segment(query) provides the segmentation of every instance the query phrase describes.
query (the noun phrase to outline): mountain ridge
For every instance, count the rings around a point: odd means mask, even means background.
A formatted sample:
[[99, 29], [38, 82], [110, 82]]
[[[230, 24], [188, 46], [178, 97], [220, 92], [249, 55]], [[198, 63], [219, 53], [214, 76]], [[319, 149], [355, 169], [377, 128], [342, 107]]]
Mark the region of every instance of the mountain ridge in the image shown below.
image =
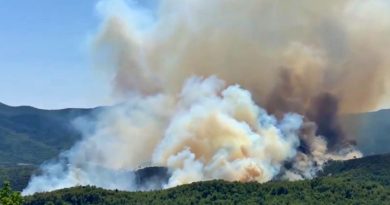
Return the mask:
[[73, 120], [79, 117], [89, 115], [100, 108], [86, 109], [74, 109], [72, 108], [56, 110], [45, 110], [36, 108], [29, 106], [10, 106], [0, 103], [0, 164], [9, 163], [24, 163], [37, 165], [58, 155], [60, 152], [70, 148], [75, 142], [81, 138], [81, 134], [72, 124]]

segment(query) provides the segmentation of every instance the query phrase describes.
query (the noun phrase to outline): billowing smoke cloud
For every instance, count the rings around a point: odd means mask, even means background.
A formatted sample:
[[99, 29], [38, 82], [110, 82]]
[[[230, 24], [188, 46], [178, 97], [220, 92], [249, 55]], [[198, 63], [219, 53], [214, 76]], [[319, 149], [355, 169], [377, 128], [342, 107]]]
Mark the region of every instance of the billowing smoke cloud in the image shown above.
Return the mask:
[[[330, 139], [330, 148], [340, 143], [350, 143], [354, 141], [343, 134], [337, 118], [339, 113], [361, 112], [375, 109], [378, 103], [382, 99], [390, 65], [387, 55], [387, 49], [390, 45], [390, 3], [385, 0], [371, 1], [349, 0], [336, 0], [321, 2], [306, 0], [290, 2], [266, 0], [251, 0], [243, 2], [232, 0], [217, 0], [212, 2], [194, 1], [163, 0], [156, 10], [140, 14], [132, 11], [137, 4], [128, 6], [122, 1], [115, 3], [104, 1], [99, 4], [99, 8], [106, 17], [106, 21], [96, 41], [95, 50], [97, 61], [111, 72], [117, 93], [126, 96], [130, 93], [138, 92], [148, 94], [163, 92], [177, 92], [185, 80], [192, 75], [206, 76], [216, 75], [231, 84], [237, 83], [250, 91], [256, 102], [264, 106], [268, 111], [277, 116], [293, 111], [306, 116], [319, 126], [318, 134]], [[118, 5], [127, 10], [127, 15], [118, 14]]]
[[360, 112], [374, 109], [385, 91], [385, 82], [389, 73], [390, 61], [387, 57], [387, 49], [390, 45], [390, 3], [385, 0], [362, 1], [358, 0], [300, 1], [249, 0], [245, 1], [227, 0], [202, 1], [196, 0], [161, 0], [154, 8], [147, 8], [137, 1], [100, 1], [97, 7], [104, 18], [104, 23], [96, 38], [93, 48], [96, 66], [107, 71], [112, 80], [116, 96], [127, 102], [101, 112], [92, 133], [86, 133], [85, 138], [62, 156], [62, 161], [43, 166], [43, 175], [34, 177], [23, 193], [28, 194], [71, 186], [91, 184], [103, 187], [130, 190], [139, 189], [129, 171], [143, 165], [165, 166], [170, 169], [171, 177], [162, 187], [169, 187], [201, 180], [217, 179], [264, 182], [277, 178], [294, 180], [314, 177], [316, 172], [330, 159], [342, 160], [362, 156], [353, 147], [353, 138], [345, 135], [338, 119], [339, 113]]
[[[104, 111], [100, 115], [93, 133], [89, 133], [83, 140], [61, 156], [61, 161], [43, 165], [43, 175], [33, 177], [27, 188], [22, 193], [27, 194], [74, 186], [91, 184], [109, 189], [138, 190], [134, 175], [131, 171], [142, 165], [167, 166], [171, 171], [171, 175], [167, 183], [159, 186], [151, 184], [146, 189], [168, 187], [203, 180], [217, 179], [266, 182], [279, 175], [292, 179], [308, 177], [313, 177], [319, 166], [329, 159], [346, 157], [336, 152], [333, 157], [327, 151], [326, 143], [321, 137], [309, 136], [302, 137], [311, 153], [303, 153], [298, 150], [300, 143], [300, 133], [304, 123], [302, 115], [288, 113], [280, 120], [270, 115], [263, 109], [255, 104], [249, 91], [243, 89], [236, 85], [226, 87], [223, 81], [215, 77], [204, 79], [195, 77], [189, 79], [178, 96], [160, 94], [153, 96], [132, 98], [126, 103]], [[294, 169], [284, 170], [284, 162], [290, 162], [294, 164]], [[360, 152], [355, 154], [347, 157], [359, 156]]]

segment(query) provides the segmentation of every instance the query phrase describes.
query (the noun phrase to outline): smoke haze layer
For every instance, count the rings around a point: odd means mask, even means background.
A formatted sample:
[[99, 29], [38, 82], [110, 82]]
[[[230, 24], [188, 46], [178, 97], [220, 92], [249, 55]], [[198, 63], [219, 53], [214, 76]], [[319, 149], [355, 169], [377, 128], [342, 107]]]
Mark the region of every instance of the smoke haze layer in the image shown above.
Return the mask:
[[390, 3], [385, 0], [366, 1], [354, 0], [333, 0], [320, 2], [307, 0], [296, 1], [252, 0], [243, 1], [229, 0], [200, 1], [196, 0], [160, 0], [157, 7], [147, 8], [137, 1], [99, 1], [97, 7], [104, 21], [93, 45], [93, 54], [97, 69], [104, 69], [112, 80], [115, 96], [126, 102], [100, 113], [92, 132], [88, 132], [82, 140], [61, 156], [62, 160], [43, 166], [43, 175], [33, 177], [23, 194], [52, 190], [71, 186], [91, 184], [106, 188], [116, 188], [126, 190], [139, 190], [128, 171], [146, 164], [169, 167], [171, 175], [167, 183], [157, 189], [198, 181], [216, 179], [265, 182], [277, 178], [294, 180], [314, 177], [316, 172], [330, 159], [342, 160], [361, 156], [360, 152], [354, 149], [354, 138], [345, 135], [338, 118], [340, 113], [361, 112], [374, 109], [384, 94], [390, 63], [387, 53], [390, 42]]

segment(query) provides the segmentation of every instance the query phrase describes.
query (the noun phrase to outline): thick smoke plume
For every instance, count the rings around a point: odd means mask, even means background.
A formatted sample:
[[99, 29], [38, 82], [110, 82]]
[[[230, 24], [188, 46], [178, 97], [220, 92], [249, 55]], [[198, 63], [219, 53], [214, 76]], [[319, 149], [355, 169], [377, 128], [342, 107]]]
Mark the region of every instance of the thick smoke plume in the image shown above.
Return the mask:
[[[304, 125], [303, 116], [296, 114], [288, 113], [280, 120], [270, 115], [253, 101], [251, 94], [237, 85], [228, 86], [221, 80], [215, 77], [205, 79], [194, 77], [188, 80], [179, 95], [160, 94], [152, 96], [132, 98], [126, 103], [101, 112], [94, 130], [61, 157], [61, 161], [43, 166], [43, 174], [33, 178], [23, 193], [28, 194], [73, 186], [90, 184], [111, 189], [134, 190], [140, 189], [136, 184], [134, 174], [130, 171], [146, 163], [156, 166], [168, 167], [171, 171], [171, 175], [167, 183], [160, 185], [151, 184], [141, 189], [152, 189], [167, 187], [203, 180], [217, 179], [266, 182], [279, 175], [291, 179], [312, 178], [319, 167], [329, 159], [344, 158], [344, 153], [328, 154], [326, 145], [326, 141], [321, 137], [308, 132], [300, 139], [301, 130]], [[297, 149], [302, 139], [310, 149], [310, 153], [302, 153]], [[284, 162], [293, 163], [293, 168], [285, 171]], [[353, 153], [347, 150], [350, 155], [346, 157], [359, 156], [359, 152]]]
[[[100, 1], [97, 7], [105, 20], [92, 48], [97, 68], [106, 70], [112, 80], [116, 96], [127, 102], [101, 112], [91, 132], [86, 133], [84, 139], [62, 155], [61, 161], [43, 166], [43, 174], [32, 178], [24, 194], [86, 184], [129, 190], [139, 190], [130, 171], [145, 164], [168, 167], [171, 173], [169, 180], [162, 187], [169, 187], [201, 180], [217, 179], [264, 182], [277, 178], [293, 180], [314, 177], [316, 172], [330, 159], [341, 160], [362, 156], [354, 147], [354, 136], [346, 136], [338, 120], [340, 113], [360, 112], [375, 109], [385, 90], [385, 82], [389, 74], [390, 62], [387, 53], [390, 43], [390, 4], [387, 0], [362, 1], [358, 0], [302, 1], [248, 0], [244, 1], [228, 0], [201, 1], [197, 0], [160, 0], [157, 6], [149, 8], [136, 1]], [[143, 189], [152, 189], [160, 187], [152, 184]]]

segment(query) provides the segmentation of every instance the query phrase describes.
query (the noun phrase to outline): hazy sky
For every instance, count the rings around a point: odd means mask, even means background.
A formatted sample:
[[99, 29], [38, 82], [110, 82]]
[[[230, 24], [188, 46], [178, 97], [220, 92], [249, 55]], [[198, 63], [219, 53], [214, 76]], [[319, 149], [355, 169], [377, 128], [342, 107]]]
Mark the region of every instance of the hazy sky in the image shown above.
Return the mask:
[[42, 108], [89, 107], [104, 103], [108, 95], [107, 88], [95, 77], [96, 73], [90, 68], [88, 55], [89, 51], [88, 41], [99, 28], [99, 18], [95, 10], [96, 0], [65, 0], [61, 1], [47, 0], [0, 0], [0, 102], [12, 105], [30, 105]]

